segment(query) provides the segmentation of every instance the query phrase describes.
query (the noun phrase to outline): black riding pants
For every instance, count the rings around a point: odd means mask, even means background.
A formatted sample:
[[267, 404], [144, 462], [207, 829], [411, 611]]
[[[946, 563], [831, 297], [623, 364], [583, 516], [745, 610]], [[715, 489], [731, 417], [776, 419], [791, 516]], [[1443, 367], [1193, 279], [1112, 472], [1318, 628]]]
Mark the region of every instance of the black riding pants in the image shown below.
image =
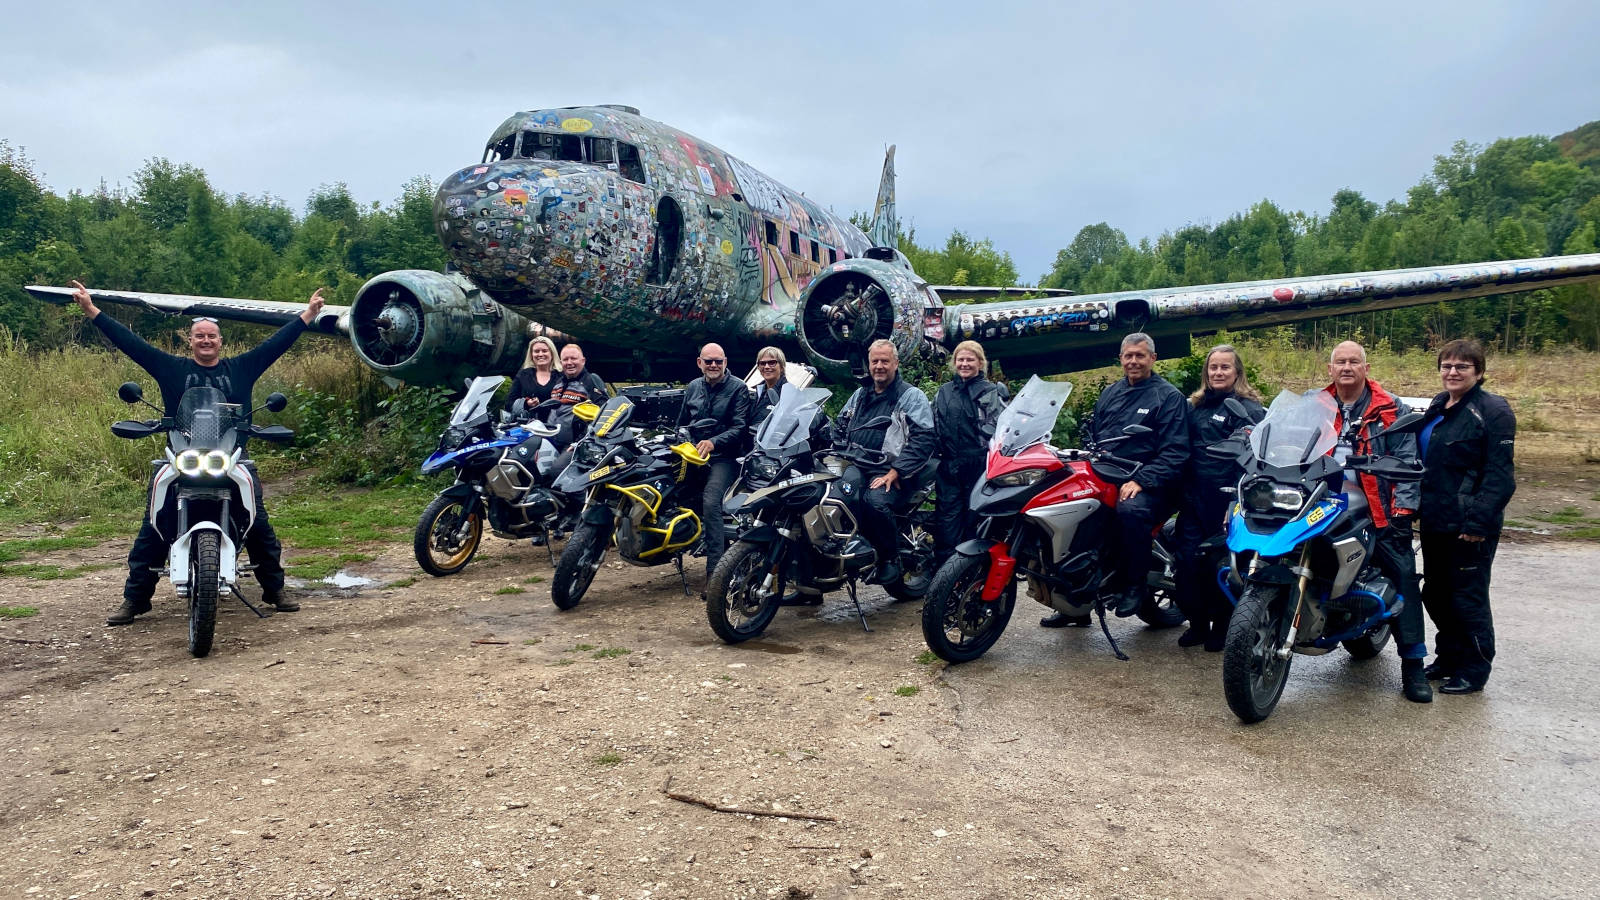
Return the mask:
[[[128, 556], [129, 573], [124, 586], [124, 599], [138, 603], [147, 603], [152, 597], [160, 577], [159, 571], [166, 566], [169, 542], [151, 524], [148, 502], [140, 528]], [[251, 465], [254, 487], [253, 500], [255, 511], [254, 523], [246, 534], [243, 548], [255, 566], [254, 575], [264, 594], [280, 593], [284, 585], [284, 571], [281, 564], [281, 545], [270, 523], [264, 506], [261, 484]], [[163, 511], [164, 525], [175, 538], [176, 515], [171, 498]]]
[[1463, 542], [1457, 534], [1423, 532], [1422, 545], [1425, 586], [1422, 597], [1429, 615], [1437, 627], [1436, 644], [1437, 661], [1448, 671], [1480, 685], [1487, 681], [1495, 653], [1494, 632], [1489, 593], [1492, 564], [1497, 549], [1498, 534], [1480, 542]]
[[728, 540], [725, 527], [723, 507], [724, 497], [729, 486], [737, 476], [739, 469], [737, 461], [726, 459], [713, 459], [705, 467], [699, 467], [698, 478], [703, 479], [700, 495], [699, 512], [702, 522], [703, 538], [706, 550], [707, 576], [714, 570], [726, 548]]
[[935, 475], [936, 493], [935, 549], [938, 559], [947, 558], [958, 544], [974, 536], [979, 516], [969, 507], [970, 493], [984, 474], [984, 458], [976, 457], [962, 460], [942, 460]]
[[1172, 511], [1172, 503], [1164, 491], [1144, 490], [1129, 500], [1119, 501], [1116, 507], [1118, 551], [1118, 578], [1116, 586], [1119, 591], [1146, 585], [1151, 563], [1153, 533], [1158, 524], [1163, 523]]
[[1413, 530], [1409, 523], [1392, 522], [1378, 531], [1374, 549], [1373, 564], [1393, 582], [1404, 601], [1402, 610], [1393, 623], [1396, 650], [1401, 659], [1422, 659], [1426, 657], [1425, 632], [1423, 614], [1423, 598], [1416, 570]]
[[1224, 528], [1223, 518], [1232, 501], [1231, 497], [1218, 491], [1208, 491], [1201, 497], [1185, 492], [1177, 521], [1175, 602], [1193, 627], [1203, 631], [1225, 629], [1230, 621], [1233, 607], [1217, 584], [1216, 554], [1203, 554], [1200, 547], [1204, 541], [1220, 533]]

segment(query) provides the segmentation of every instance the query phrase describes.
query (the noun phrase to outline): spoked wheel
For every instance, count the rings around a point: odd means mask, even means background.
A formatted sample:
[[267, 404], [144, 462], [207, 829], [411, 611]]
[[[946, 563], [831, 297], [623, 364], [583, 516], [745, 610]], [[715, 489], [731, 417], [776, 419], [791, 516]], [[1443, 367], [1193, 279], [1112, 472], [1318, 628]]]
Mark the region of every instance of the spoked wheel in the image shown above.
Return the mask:
[[1014, 609], [1016, 588], [1014, 579], [993, 602], [987, 602], [981, 597], [991, 563], [988, 556], [971, 557], [958, 555], [945, 562], [934, 576], [922, 610], [922, 630], [926, 643], [936, 655], [950, 663], [960, 663], [979, 658], [995, 643], [1005, 628]]
[[1345, 649], [1357, 660], [1369, 660], [1379, 655], [1391, 638], [1392, 630], [1390, 623], [1384, 622], [1374, 629], [1355, 639], [1341, 642]]
[[439, 496], [428, 505], [419, 520], [414, 533], [414, 554], [421, 568], [430, 574], [439, 577], [450, 575], [460, 571], [472, 558], [481, 544], [483, 529], [483, 518], [474, 501], [472, 512], [468, 513], [468, 502], [460, 498]]
[[220, 542], [218, 532], [206, 530], [195, 534], [190, 556], [189, 611], [189, 650], [194, 657], [205, 657], [212, 649], [219, 596]]
[[1269, 716], [1277, 704], [1287, 680], [1291, 658], [1280, 658], [1277, 651], [1287, 636], [1292, 617], [1289, 600], [1290, 589], [1286, 585], [1252, 584], [1245, 591], [1231, 619], [1225, 642], [1222, 669], [1224, 693], [1230, 709], [1246, 724], [1262, 721]]
[[[781, 598], [776, 591], [763, 591], [763, 584], [773, 569], [768, 566], [763, 546], [739, 541], [724, 555], [710, 577], [705, 598], [708, 621], [713, 631], [726, 643], [737, 643], [759, 636], [771, 622], [780, 606]], [[784, 561], [780, 555], [777, 565], [783, 567]]]
[[583, 523], [576, 528], [568, 539], [555, 569], [551, 590], [551, 599], [558, 609], [567, 610], [576, 606], [584, 596], [604, 558], [610, 538], [608, 533], [595, 523]]

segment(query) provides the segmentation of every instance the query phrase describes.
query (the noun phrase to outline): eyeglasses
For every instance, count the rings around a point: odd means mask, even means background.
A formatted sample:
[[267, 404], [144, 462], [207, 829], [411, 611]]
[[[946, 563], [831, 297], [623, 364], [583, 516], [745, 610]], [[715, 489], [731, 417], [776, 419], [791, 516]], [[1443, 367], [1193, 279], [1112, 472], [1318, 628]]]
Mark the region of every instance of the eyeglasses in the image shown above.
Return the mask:
[[213, 317], [205, 316], [197, 316], [192, 319], [192, 324], [207, 323], [218, 324], [218, 319]]
[[1474, 363], [1440, 363], [1439, 368], [1441, 372], [1473, 372], [1476, 368]]
[[709, 366], [720, 366], [725, 365], [727, 359], [723, 358], [700, 358], [700, 362]]
[[764, 368], [769, 367], [776, 367], [779, 363], [775, 360], [762, 360], [757, 363], [758, 367]]

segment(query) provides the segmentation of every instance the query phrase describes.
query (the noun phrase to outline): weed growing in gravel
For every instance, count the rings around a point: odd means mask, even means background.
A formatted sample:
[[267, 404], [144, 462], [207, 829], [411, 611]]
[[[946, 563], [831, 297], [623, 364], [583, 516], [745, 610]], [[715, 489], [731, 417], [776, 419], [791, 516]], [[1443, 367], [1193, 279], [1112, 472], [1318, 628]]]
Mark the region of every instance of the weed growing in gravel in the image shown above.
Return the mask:
[[573, 664], [575, 660], [569, 659], [562, 659], [551, 662], [547, 664], [550, 667], [560, 667], [569, 666]]
[[31, 617], [37, 615], [38, 609], [34, 607], [26, 606], [0, 606], [0, 619], [18, 619]]
[[592, 657], [596, 659], [604, 659], [615, 658], [629, 654], [633, 651], [625, 648], [606, 648], [593, 653]]
[[544, 581], [543, 576], [534, 575], [522, 580], [524, 584], [538, 584]]
[[595, 645], [581, 643], [574, 646], [570, 652], [586, 652], [598, 649]]
[[418, 579], [414, 577], [406, 577], [387, 584], [387, 587], [391, 589], [405, 588], [416, 584]]
[[894, 692], [896, 696], [907, 697], [914, 696], [919, 693], [920, 689], [916, 686], [910, 685], [903, 685], [896, 688]]
[[532, 646], [541, 643], [541, 639], [537, 638], [531, 638], [525, 639], [521, 643], [525, 646]]
[[47, 564], [27, 563], [26, 564], [0, 565], [0, 576], [30, 578], [36, 580], [53, 580], [77, 577], [88, 572], [109, 568], [109, 565], [88, 565], [72, 567], [65, 567]]
[[940, 661], [936, 654], [930, 650], [925, 650], [919, 654], [914, 658], [914, 662], [924, 665], [930, 665], [935, 664]]
[[595, 764], [599, 766], [606, 766], [606, 767], [618, 765], [622, 762], [622, 755], [614, 753], [599, 754], [595, 759]]
[[519, 586], [512, 585], [510, 586], [504, 586], [494, 591], [494, 595], [513, 595], [525, 593], [525, 589]]

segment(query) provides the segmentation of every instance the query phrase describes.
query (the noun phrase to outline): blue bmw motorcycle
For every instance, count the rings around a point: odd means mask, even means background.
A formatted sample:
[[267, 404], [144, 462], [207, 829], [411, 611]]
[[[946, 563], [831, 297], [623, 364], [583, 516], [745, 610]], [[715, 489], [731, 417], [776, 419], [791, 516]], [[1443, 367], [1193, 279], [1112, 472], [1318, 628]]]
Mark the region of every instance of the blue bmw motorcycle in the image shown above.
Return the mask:
[[[1351, 455], [1341, 464], [1332, 452], [1341, 438], [1335, 427], [1337, 407], [1325, 392], [1279, 393], [1262, 421], [1248, 434], [1248, 447], [1240, 436], [1210, 447], [1208, 453], [1238, 459], [1244, 469], [1226, 527], [1231, 564], [1219, 569], [1219, 581], [1235, 606], [1223, 647], [1223, 688], [1229, 708], [1245, 723], [1259, 722], [1272, 714], [1286, 683], [1293, 654], [1323, 655], [1341, 645], [1357, 659], [1375, 657], [1390, 638], [1390, 625], [1406, 602], [1420, 602], [1420, 598], [1401, 597], [1396, 586], [1372, 565], [1377, 534], [1356, 474], [1366, 472], [1394, 482], [1421, 480], [1421, 466], [1392, 457]], [[1400, 433], [1421, 427], [1423, 416], [1412, 413], [1397, 418], [1384, 433]]]
[[530, 538], [545, 544], [561, 535], [570, 504], [564, 496], [550, 488], [562, 435], [570, 434], [570, 426], [536, 420], [518, 424], [497, 423], [491, 411], [491, 400], [505, 378], [495, 375], [471, 380], [435, 450], [420, 467], [424, 475], [455, 467], [457, 478], [426, 507], [414, 531], [414, 553], [421, 568], [433, 576], [451, 575], [464, 568], [480, 547], [485, 521], [495, 535], [508, 539]]

